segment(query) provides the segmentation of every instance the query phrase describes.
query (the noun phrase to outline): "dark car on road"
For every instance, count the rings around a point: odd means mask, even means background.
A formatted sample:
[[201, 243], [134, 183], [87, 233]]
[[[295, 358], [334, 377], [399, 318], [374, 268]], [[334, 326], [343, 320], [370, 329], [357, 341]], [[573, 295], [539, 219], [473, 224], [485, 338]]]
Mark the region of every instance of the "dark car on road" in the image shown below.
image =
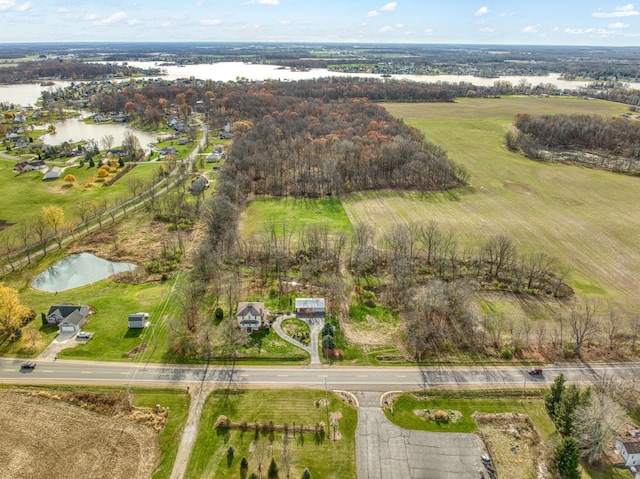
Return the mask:
[[536, 367], [529, 369], [528, 373], [531, 375], [542, 375], [543, 373], [543, 371], [541, 367]]
[[31, 370], [35, 369], [36, 365], [36, 363], [34, 362], [27, 362], [22, 364], [21, 365], [21, 369], [26, 370]]

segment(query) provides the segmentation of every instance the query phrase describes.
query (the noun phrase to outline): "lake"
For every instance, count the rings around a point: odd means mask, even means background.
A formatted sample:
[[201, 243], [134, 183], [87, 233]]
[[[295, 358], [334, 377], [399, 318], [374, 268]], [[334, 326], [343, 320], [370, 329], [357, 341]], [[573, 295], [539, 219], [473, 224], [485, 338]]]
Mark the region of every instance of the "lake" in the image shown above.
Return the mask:
[[90, 253], [81, 253], [71, 255], [59, 261], [42, 273], [36, 277], [32, 284], [33, 288], [41, 291], [52, 292], [63, 291], [93, 283], [121, 272], [132, 271], [136, 268], [136, 264], [124, 262], [114, 262], [100, 258]]

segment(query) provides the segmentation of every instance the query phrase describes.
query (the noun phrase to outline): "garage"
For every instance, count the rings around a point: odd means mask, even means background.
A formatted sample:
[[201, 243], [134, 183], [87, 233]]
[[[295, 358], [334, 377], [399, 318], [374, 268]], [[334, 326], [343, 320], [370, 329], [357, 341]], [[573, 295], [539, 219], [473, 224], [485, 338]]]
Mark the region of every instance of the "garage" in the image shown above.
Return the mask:
[[68, 324], [60, 324], [59, 329], [59, 330], [61, 333], [70, 332], [76, 332], [76, 328], [74, 325]]

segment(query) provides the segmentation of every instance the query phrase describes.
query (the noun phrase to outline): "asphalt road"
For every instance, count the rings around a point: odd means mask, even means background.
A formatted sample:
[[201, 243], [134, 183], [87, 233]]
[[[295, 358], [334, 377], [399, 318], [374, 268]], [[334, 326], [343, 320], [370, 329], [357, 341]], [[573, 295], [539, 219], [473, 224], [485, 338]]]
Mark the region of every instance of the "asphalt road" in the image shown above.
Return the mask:
[[130, 363], [108, 363], [81, 361], [36, 361], [37, 367], [31, 371], [20, 370], [20, 364], [25, 361], [16, 359], [0, 359], [0, 382], [11, 383], [56, 383], [150, 385], [163, 385], [185, 386], [199, 382], [224, 385], [232, 382], [239, 386], [244, 385], [311, 387], [326, 387], [354, 392], [369, 391], [411, 390], [428, 387], [527, 387], [545, 386], [551, 383], [557, 374], [563, 373], [569, 382], [588, 383], [604, 376], [629, 380], [640, 377], [640, 363], [607, 364], [603, 363], [585, 364], [559, 364], [545, 367], [543, 376], [531, 376], [526, 372], [526, 368], [481, 366], [477, 367], [406, 367], [380, 368], [332, 366], [328, 367], [253, 367], [239, 365], [233, 366], [185, 366]]

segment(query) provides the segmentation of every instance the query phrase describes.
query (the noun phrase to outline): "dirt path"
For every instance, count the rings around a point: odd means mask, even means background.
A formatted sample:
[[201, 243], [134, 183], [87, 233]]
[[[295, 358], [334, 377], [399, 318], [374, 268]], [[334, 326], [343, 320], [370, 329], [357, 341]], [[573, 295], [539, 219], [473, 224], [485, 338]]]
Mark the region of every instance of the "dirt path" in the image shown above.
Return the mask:
[[189, 412], [182, 438], [176, 457], [170, 479], [182, 479], [186, 472], [191, 453], [197, 434], [202, 411], [205, 401], [208, 396], [215, 388], [215, 384], [200, 384], [189, 387], [189, 392], [191, 396], [191, 400]]

